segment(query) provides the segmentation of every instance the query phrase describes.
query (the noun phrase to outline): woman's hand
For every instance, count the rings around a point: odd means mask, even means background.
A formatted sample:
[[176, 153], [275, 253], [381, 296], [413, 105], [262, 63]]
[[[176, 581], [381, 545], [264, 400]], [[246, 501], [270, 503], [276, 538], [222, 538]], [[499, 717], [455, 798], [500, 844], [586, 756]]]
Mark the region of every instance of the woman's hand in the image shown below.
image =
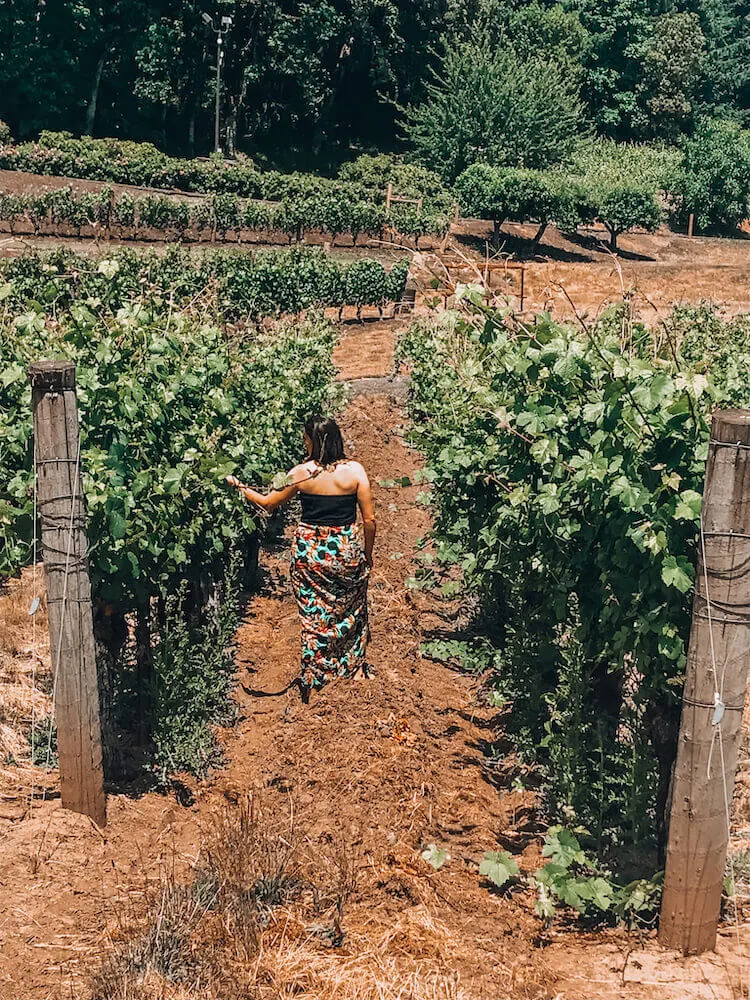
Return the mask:
[[230, 475], [225, 477], [225, 481], [232, 487], [240, 488], [242, 484], [238, 478], [232, 475]]

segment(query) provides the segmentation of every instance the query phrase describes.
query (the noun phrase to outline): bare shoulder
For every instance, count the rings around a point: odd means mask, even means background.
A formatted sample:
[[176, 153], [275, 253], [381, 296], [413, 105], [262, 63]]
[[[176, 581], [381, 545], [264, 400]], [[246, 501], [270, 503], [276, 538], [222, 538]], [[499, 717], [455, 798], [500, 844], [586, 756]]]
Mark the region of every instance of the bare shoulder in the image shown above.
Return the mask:
[[310, 478], [316, 472], [316, 465], [311, 460], [297, 465], [291, 469], [288, 475], [292, 483], [296, 484]]
[[360, 482], [364, 482], [368, 481], [367, 474], [362, 464], [356, 461], [350, 460], [347, 463], [348, 468], [351, 472]]

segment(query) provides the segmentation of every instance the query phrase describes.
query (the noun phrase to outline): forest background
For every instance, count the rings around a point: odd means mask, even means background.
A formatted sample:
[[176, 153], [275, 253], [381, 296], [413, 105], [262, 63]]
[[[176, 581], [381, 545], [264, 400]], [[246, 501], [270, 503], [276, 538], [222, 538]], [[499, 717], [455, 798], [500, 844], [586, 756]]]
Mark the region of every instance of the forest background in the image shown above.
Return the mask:
[[[750, 105], [750, 5], [746, 0], [571, 0], [561, 3], [522, 3], [509, 0], [332, 0], [297, 4], [275, 0], [111, 0], [105, 4], [78, 0], [15, 0], [0, 4], [0, 91], [3, 95], [2, 116], [18, 141], [34, 137], [43, 129], [59, 129], [61, 121], [72, 132], [151, 141], [173, 154], [203, 154], [212, 151], [216, 35], [201, 16], [208, 13], [216, 25], [228, 14], [234, 21], [226, 39], [221, 102], [227, 153], [245, 152], [266, 166], [327, 171], [361, 151], [402, 151], [416, 124], [407, 117], [403, 130], [401, 108], [422, 105], [439, 75], [451, 70], [444, 57], [466, 45], [488, 47], [496, 78], [498, 53], [509, 53], [504, 71], [517, 79], [523, 69], [528, 91], [554, 93], [562, 84], [574, 103], [571, 127], [575, 135], [597, 134], [623, 141], [679, 141], [703, 119], [719, 117], [746, 126]], [[456, 93], [458, 112], [466, 96]]]

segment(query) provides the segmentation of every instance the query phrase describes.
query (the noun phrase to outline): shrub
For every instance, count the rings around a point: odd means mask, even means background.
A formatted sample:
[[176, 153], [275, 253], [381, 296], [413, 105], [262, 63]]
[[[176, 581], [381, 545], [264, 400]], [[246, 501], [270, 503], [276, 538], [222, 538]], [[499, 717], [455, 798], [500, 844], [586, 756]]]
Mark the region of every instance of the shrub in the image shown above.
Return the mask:
[[228, 230], [239, 230], [242, 223], [242, 212], [236, 194], [232, 193], [216, 194], [212, 200], [212, 207], [215, 231], [225, 240]]
[[[126, 633], [129, 615], [137, 619], [135, 648], [121, 657], [122, 643], [109, 650], [118, 667], [113, 673], [117, 719], [145, 722], [157, 748], [154, 761], [164, 772], [186, 768], [201, 772], [216, 758], [210, 724], [231, 717], [226, 696], [233, 668], [229, 647], [234, 627], [237, 566], [233, 553], [242, 552], [259, 525], [251, 510], [227, 490], [222, 478], [231, 471], [260, 484], [296, 460], [298, 428], [307, 413], [324, 409], [332, 391], [334, 328], [319, 317], [229, 339], [206, 308], [179, 307], [180, 265], [196, 270], [186, 253], [157, 256], [116, 253], [99, 262], [60, 252], [18, 259], [3, 265], [6, 296], [0, 319], [0, 415], [0, 477], [4, 485], [0, 508], [0, 568], [13, 571], [29, 553], [33, 508], [30, 490], [32, 453], [28, 445], [32, 421], [26, 365], [34, 357], [62, 355], [76, 361], [82, 426], [82, 457], [90, 537], [97, 539], [90, 553], [90, 572], [95, 609], [106, 602]], [[215, 273], [234, 263], [225, 256], [200, 262]], [[292, 270], [289, 282], [302, 288], [302, 278]]]
[[625, 184], [634, 184], [642, 189], [657, 192], [668, 189], [681, 159], [680, 151], [675, 147], [657, 143], [619, 143], [609, 139], [598, 138], [579, 144], [571, 158], [570, 173], [580, 176], [586, 187], [604, 187]]
[[607, 229], [610, 235], [610, 247], [616, 250], [618, 235], [635, 228], [641, 228], [651, 232], [657, 229], [662, 220], [663, 214], [653, 193], [633, 186], [620, 185], [594, 194], [594, 202], [597, 216]]
[[675, 173], [672, 189], [674, 213], [679, 222], [686, 224], [690, 213], [694, 213], [696, 225], [701, 229], [731, 230], [750, 215], [750, 133], [729, 121], [705, 120], [700, 123], [693, 136], [685, 140], [683, 147], [683, 161]]
[[388, 183], [393, 184], [393, 193], [400, 196], [423, 199], [423, 209], [427, 212], [450, 212], [452, 200], [450, 193], [437, 173], [418, 165], [404, 162], [402, 158], [387, 154], [363, 155], [341, 166], [338, 175], [339, 179], [348, 185], [358, 185], [374, 202], [385, 201]]
[[711, 413], [716, 406], [747, 406], [750, 345], [747, 318], [725, 322], [707, 310], [679, 311], [667, 325], [677, 338], [665, 338], [663, 327], [648, 331], [621, 308], [580, 331], [539, 316], [533, 326], [481, 304], [474, 315], [458, 314], [451, 324], [414, 324], [400, 348], [410, 361], [414, 441], [426, 456], [434, 513], [438, 579], [462, 577], [469, 599], [478, 610], [474, 625], [489, 647], [479, 668], [491, 670], [500, 695], [513, 705], [508, 717], [522, 754], [545, 769], [548, 808], [555, 818], [587, 826], [599, 841], [639, 840], [656, 833], [663, 815], [676, 739], [691, 609], [691, 597]]
[[12, 144], [13, 140], [10, 128], [4, 120], [0, 120], [0, 145], [7, 145]]
[[26, 216], [27, 201], [26, 197], [22, 195], [2, 194], [0, 197], [0, 220], [8, 223], [11, 234], [14, 233], [16, 224]]
[[136, 199], [136, 210], [137, 224], [139, 228], [150, 228], [160, 231], [165, 231], [170, 227], [172, 218], [172, 200], [165, 195], [148, 195]]
[[375, 304], [380, 307], [385, 302], [387, 287], [385, 269], [380, 262], [366, 258], [355, 261], [348, 267], [345, 278], [345, 295], [346, 301], [357, 306], [357, 316], [361, 317], [361, 307], [366, 304]]
[[116, 224], [122, 227], [131, 229], [135, 226], [136, 204], [135, 199], [129, 193], [122, 193], [116, 200], [113, 207], [113, 219]]

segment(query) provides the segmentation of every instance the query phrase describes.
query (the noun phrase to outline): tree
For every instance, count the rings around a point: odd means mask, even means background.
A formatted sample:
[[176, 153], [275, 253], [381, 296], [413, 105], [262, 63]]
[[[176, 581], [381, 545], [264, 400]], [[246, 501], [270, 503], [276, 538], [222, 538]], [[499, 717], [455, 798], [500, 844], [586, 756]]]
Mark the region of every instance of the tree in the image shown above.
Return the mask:
[[518, 222], [536, 222], [539, 226], [534, 242], [539, 243], [549, 223], [556, 223], [561, 229], [574, 230], [581, 221], [577, 204], [583, 199], [576, 180], [561, 171], [542, 171], [508, 168], [496, 168], [483, 164], [474, 164], [461, 174], [455, 183], [462, 213], [469, 217], [485, 219], [493, 221], [495, 245], [499, 243], [500, 226], [507, 220]]
[[697, 13], [679, 12], [665, 14], [654, 20], [651, 37], [642, 49], [642, 76], [636, 88], [636, 95], [642, 119], [635, 124], [640, 132], [673, 140], [692, 123], [697, 91], [702, 75], [705, 61], [705, 40]]
[[451, 182], [471, 163], [483, 161], [505, 166], [543, 167], [565, 160], [584, 131], [582, 107], [576, 94], [557, 66], [534, 59], [521, 62], [511, 50], [494, 48], [486, 35], [447, 48], [427, 88], [425, 103], [404, 108], [404, 129], [422, 163]]
[[662, 212], [652, 191], [644, 190], [632, 185], [623, 184], [606, 188], [594, 194], [593, 202], [596, 207], [597, 216], [607, 229], [610, 235], [610, 245], [613, 250], [617, 249], [617, 241], [620, 234], [635, 228], [641, 228], [652, 232], [656, 230], [662, 220]]
[[694, 213], [697, 226], [702, 229], [718, 229], [731, 230], [750, 215], [750, 134], [734, 123], [720, 120], [703, 120], [698, 126], [694, 135], [684, 142], [682, 162], [676, 173], [672, 186], [675, 214], [683, 224], [690, 213]]

